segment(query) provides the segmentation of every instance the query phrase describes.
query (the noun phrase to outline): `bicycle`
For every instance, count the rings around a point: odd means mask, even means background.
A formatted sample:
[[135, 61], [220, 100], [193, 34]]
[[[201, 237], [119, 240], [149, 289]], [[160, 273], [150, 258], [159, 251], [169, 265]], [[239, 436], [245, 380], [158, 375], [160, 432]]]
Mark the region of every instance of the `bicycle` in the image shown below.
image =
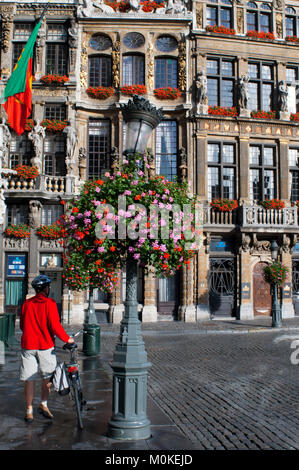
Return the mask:
[[66, 343], [63, 347], [64, 350], [68, 350], [70, 353], [70, 362], [65, 364], [66, 372], [69, 380], [72, 398], [75, 402], [77, 417], [78, 425], [81, 430], [83, 429], [82, 413], [84, 405], [86, 405], [86, 401], [84, 400], [83, 395], [82, 387], [79, 372], [79, 366], [76, 360], [76, 350], [78, 346], [76, 343]]

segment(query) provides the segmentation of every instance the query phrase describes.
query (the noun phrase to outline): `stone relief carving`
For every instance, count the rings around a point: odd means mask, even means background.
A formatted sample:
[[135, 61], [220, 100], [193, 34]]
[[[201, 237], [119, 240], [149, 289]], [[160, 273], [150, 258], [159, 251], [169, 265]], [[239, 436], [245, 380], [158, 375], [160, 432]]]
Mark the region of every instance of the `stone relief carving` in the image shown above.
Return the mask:
[[279, 110], [283, 112], [287, 112], [288, 110], [288, 91], [287, 86], [285, 81], [281, 80], [278, 85], [278, 100]]
[[257, 238], [256, 234], [253, 234], [253, 244], [250, 252], [253, 253], [259, 253], [270, 252], [270, 250], [271, 242], [267, 240], [257, 240]]
[[12, 5], [2, 5], [0, 12], [2, 20], [2, 48], [5, 53], [7, 53], [9, 49], [12, 29], [13, 23], [13, 18], [15, 13], [16, 7], [15, 5], [11, 6]]
[[203, 4], [201, 3], [196, 3], [196, 18], [197, 28], [200, 29], [203, 27]]
[[114, 145], [111, 149], [110, 157], [111, 159], [111, 166], [113, 173], [114, 173], [119, 170], [120, 163], [119, 160], [119, 152], [117, 147], [115, 146]]
[[154, 86], [154, 53], [153, 38], [151, 37], [149, 41], [147, 53], [147, 67], [148, 73], [147, 75], [148, 79], [148, 86], [149, 90], [153, 90]]
[[179, 150], [179, 170], [180, 176], [182, 181], [185, 181], [187, 177], [188, 168], [187, 163], [187, 156], [186, 149], [183, 147], [182, 146]]
[[250, 250], [251, 238], [249, 234], [242, 233], [242, 239], [241, 244], [240, 251], [249, 252]]
[[113, 85], [114, 89], [119, 87], [120, 79], [119, 73], [120, 65], [120, 43], [119, 36], [113, 44], [112, 49], [112, 69]]
[[36, 229], [40, 224], [40, 214], [42, 206], [41, 202], [38, 200], [30, 200], [29, 203], [29, 226], [34, 229]]
[[43, 240], [39, 240], [39, 244], [41, 249], [51, 249], [49, 250], [56, 249], [60, 249], [61, 251], [61, 246], [58, 240], [51, 240], [41, 239]]
[[[116, 13], [115, 10], [104, 3], [104, 0], [100, 0], [91, 2], [88, 0], [79, 0], [79, 4], [77, 7], [77, 17], [96, 17], [101, 16], [105, 14], [111, 15]], [[166, 0], [166, 4], [165, 7], [157, 8], [155, 12], [151, 13], [159, 15], [164, 14], [183, 14], [187, 13], [187, 6], [188, 0]], [[130, 9], [126, 13], [132, 13], [146, 15], [144, 14], [148, 14], [142, 10], [142, 6], [139, 0], [129, 0]]]
[[86, 161], [87, 155], [86, 148], [82, 147], [80, 147], [79, 150], [78, 159], [79, 157], [79, 178], [83, 180], [85, 179], [86, 173], [86, 169], [87, 165]]
[[6, 119], [4, 118], [0, 118], [0, 157], [2, 160], [2, 164], [8, 167], [9, 153], [10, 146], [11, 140], [11, 134], [9, 128], [6, 123]]
[[76, 48], [78, 47], [78, 43], [79, 27], [75, 20], [73, 19], [72, 18], [70, 26], [68, 29], [68, 33], [69, 39], [68, 37], [69, 46], [72, 48]]
[[291, 239], [287, 234], [283, 234], [283, 237], [281, 250], [285, 253], [291, 253], [292, 247], [291, 243]]
[[186, 89], [186, 44], [184, 36], [179, 42], [178, 47], [179, 52], [178, 63], [178, 82], [179, 88], [183, 91], [187, 90]]
[[237, 8], [237, 31], [242, 34], [244, 33], [244, 10], [241, 8]]
[[281, 13], [276, 13], [276, 35], [278, 38], [282, 38], [283, 36], [283, 17]]
[[283, 8], [283, 2], [284, 4], [283, 0], [273, 0], [273, 8], [277, 10], [282, 10]]
[[7, 237], [8, 238], [4, 238], [4, 248], [6, 249], [21, 250], [28, 249], [29, 245], [28, 239], [15, 239]]
[[82, 88], [87, 88], [88, 76], [88, 57], [87, 48], [89, 40], [88, 41], [88, 36], [85, 32], [83, 35], [82, 41], [81, 60], [80, 80], [80, 84]]

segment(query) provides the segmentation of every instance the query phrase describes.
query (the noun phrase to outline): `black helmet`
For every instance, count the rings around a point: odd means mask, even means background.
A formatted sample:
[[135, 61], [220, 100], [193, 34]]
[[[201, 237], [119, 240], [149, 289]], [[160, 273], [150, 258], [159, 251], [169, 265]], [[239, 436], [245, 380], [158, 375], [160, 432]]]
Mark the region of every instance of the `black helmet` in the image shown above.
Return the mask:
[[39, 275], [33, 280], [31, 284], [34, 289], [37, 290], [43, 289], [45, 287], [51, 284], [51, 279], [47, 276], [42, 274], [40, 275]]

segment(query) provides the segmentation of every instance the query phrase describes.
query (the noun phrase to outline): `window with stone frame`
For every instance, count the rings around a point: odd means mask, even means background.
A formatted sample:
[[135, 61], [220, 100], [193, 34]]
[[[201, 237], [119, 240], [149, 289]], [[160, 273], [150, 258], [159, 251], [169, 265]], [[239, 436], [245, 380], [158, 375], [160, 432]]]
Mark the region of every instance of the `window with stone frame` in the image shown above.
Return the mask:
[[229, 0], [220, 0], [219, 2], [217, 1], [209, 1], [206, 7], [206, 26], [223, 26], [229, 29], [233, 27], [233, 19], [232, 2]]
[[65, 152], [66, 154], [66, 138], [63, 133], [55, 134], [47, 133], [44, 142], [44, 174], [48, 176], [66, 176]]
[[178, 62], [176, 58], [168, 57], [159, 57], [155, 59], [155, 88], [161, 88], [166, 87], [177, 88], [178, 84]]
[[253, 202], [258, 202], [267, 199], [272, 199], [277, 197], [277, 161], [276, 150], [274, 146], [269, 146], [260, 144], [250, 146], [250, 200]]
[[260, 8], [258, 10], [257, 4], [253, 2], [249, 2], [247, 5], [247, 31], [256, 31], [268, 33], [268, 32], [272, 32], [272, 14], [270, 5], [266, 3], [261, 4]]
[[98, 55], [89, 57], [89, 86], [94, 87], [99, 86], [108, 87], [112, 86], [112, 61], [110, 56]]
[[294, 36], [298, 36], [299, 32], [298, 30], [299, 24], [299, 19], [297, 15], [296, 14], [296, 10], [292, 7], [286, 7], [285, 12], [285, 34], [286, 38], [288, 36], [292, 37]]
[[12, 169], [19, 165], [30, 165], [30, 161], [34, 154], [32, 143], [28, 138], [27, 134], [25, 133], [20, 136], [13, 132], [11, 136], [11, 141], [9, 155], [9, 167]]
[[211, 106], [216, 106], [231, 107], [235, 105], [235, 73], [236, 65], [234, 59], [232, 59], [221, 57], [207, 57], [207, 84], [208, 104]]
[[127, 54], [122, 57], [123, 65], [123, 85], [144, 85], [145, 81], [145, 69], [144, 56], [140, 54]]
[[29, 212], [28, 205], [24, 204], [7, 204], [7, 210], [6, 215], [7, 221], [7, 225], [15, 225], [28, 224], [29, 218]]
[[287, 65], [286, 70], [286, 79], [288, 90], [288, 112], [293, 113], [295, 113], [299, 111], [298, 103], [299, 101], [299, 85], [298, 87], [299, 81], [299, 66], [297, 65]]
[[173, 181], [177, 174], [177, 163], [178, 141], [178, 133], [177, 122], [174, 120], [164, 120], [157, 126], [155, 134], [155, 144], [156, 166], [156, 173], [159, 175], [163, 175], [167, 180]]
[[67, 29], [65, 24], [61, 23], [51, 23], [47, 25], [46, 48], [46, 63], [45, 70], [46, 74], [57, 74], [62, 76], [68, 74], [68, 58], [67, 35]]
[[46, 103], [44, 109], [44, 117], [45, 119], [56, 120], [61, 121], [66, 120], [67, 116], [66, 104], [56, 103]]
[[60, 218], [63, 213], [63, 206], [60, 204], [46, 204], [42, 206], [41, 217], [41, 224], [44, 225], [51, 225], [55, 223]]
[[[14, 68], [32, 32], [34, 25], [32, 22], [14, 22], [13, 32], [12, 55], [12, 69]], [[33, 61], [34, 63], [34, 58]], [[34, 71], [34, 66], [33, 69]]]
[[293, 204], [294, 203], [299, 200], [299, 148], [289, 148], [289, 176], [290, 196], [290, 200]]
[[258, 61], [250, 61], [248, 64], [248, 74], [250, 79], [248, 85], [248, 91], [249, 97], [250, 109], [255, 111], [258, 110], [268, 111], [273, 110], [273, 102], [274, 80], [274, 65], [271, 63], [262, 62]]
[[88, 127], [88, 178], [91, 179], [99, 177], [103, 175], [105, 171], [109, 170], [109, 163], [111, 144], [111, 127], [110, 120], [106, 119], [90, 119]]
[[236, 199], [236, 159], [235, 144], [233, 143], [219, 142], [209, 142], [207, 150], [208, 176], [208, 200], [210, 201], [219, 198]]

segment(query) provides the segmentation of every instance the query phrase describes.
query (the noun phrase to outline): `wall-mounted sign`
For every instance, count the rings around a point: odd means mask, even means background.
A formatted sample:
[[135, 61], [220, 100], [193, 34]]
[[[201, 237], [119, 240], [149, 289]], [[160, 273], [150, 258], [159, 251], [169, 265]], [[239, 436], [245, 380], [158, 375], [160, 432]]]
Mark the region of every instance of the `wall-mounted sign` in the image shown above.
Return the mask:
[[215, 252], [231, 252], [233, 251], [233, 247], [231, 241], [218, 239], [212, 239], [210, 243], [210, 251]]
[[26, 275], [26, 255], [8, 255], [7, 258], [7, 276], [12, 277], [25, 277]]
[[293, 252], [295, 253], [299, 253], [299, 242], [297, 242], [294, 247]]
[[285, 283], [283, 287], [283, 297], [284, 299], [288, 299], [291, 298], [291, 284], [289, 283]]
[[242, 283], [241, 286], [241, 298], [244, 299], [250, 299], [251, 297], [251, 287], [250, 283]]

